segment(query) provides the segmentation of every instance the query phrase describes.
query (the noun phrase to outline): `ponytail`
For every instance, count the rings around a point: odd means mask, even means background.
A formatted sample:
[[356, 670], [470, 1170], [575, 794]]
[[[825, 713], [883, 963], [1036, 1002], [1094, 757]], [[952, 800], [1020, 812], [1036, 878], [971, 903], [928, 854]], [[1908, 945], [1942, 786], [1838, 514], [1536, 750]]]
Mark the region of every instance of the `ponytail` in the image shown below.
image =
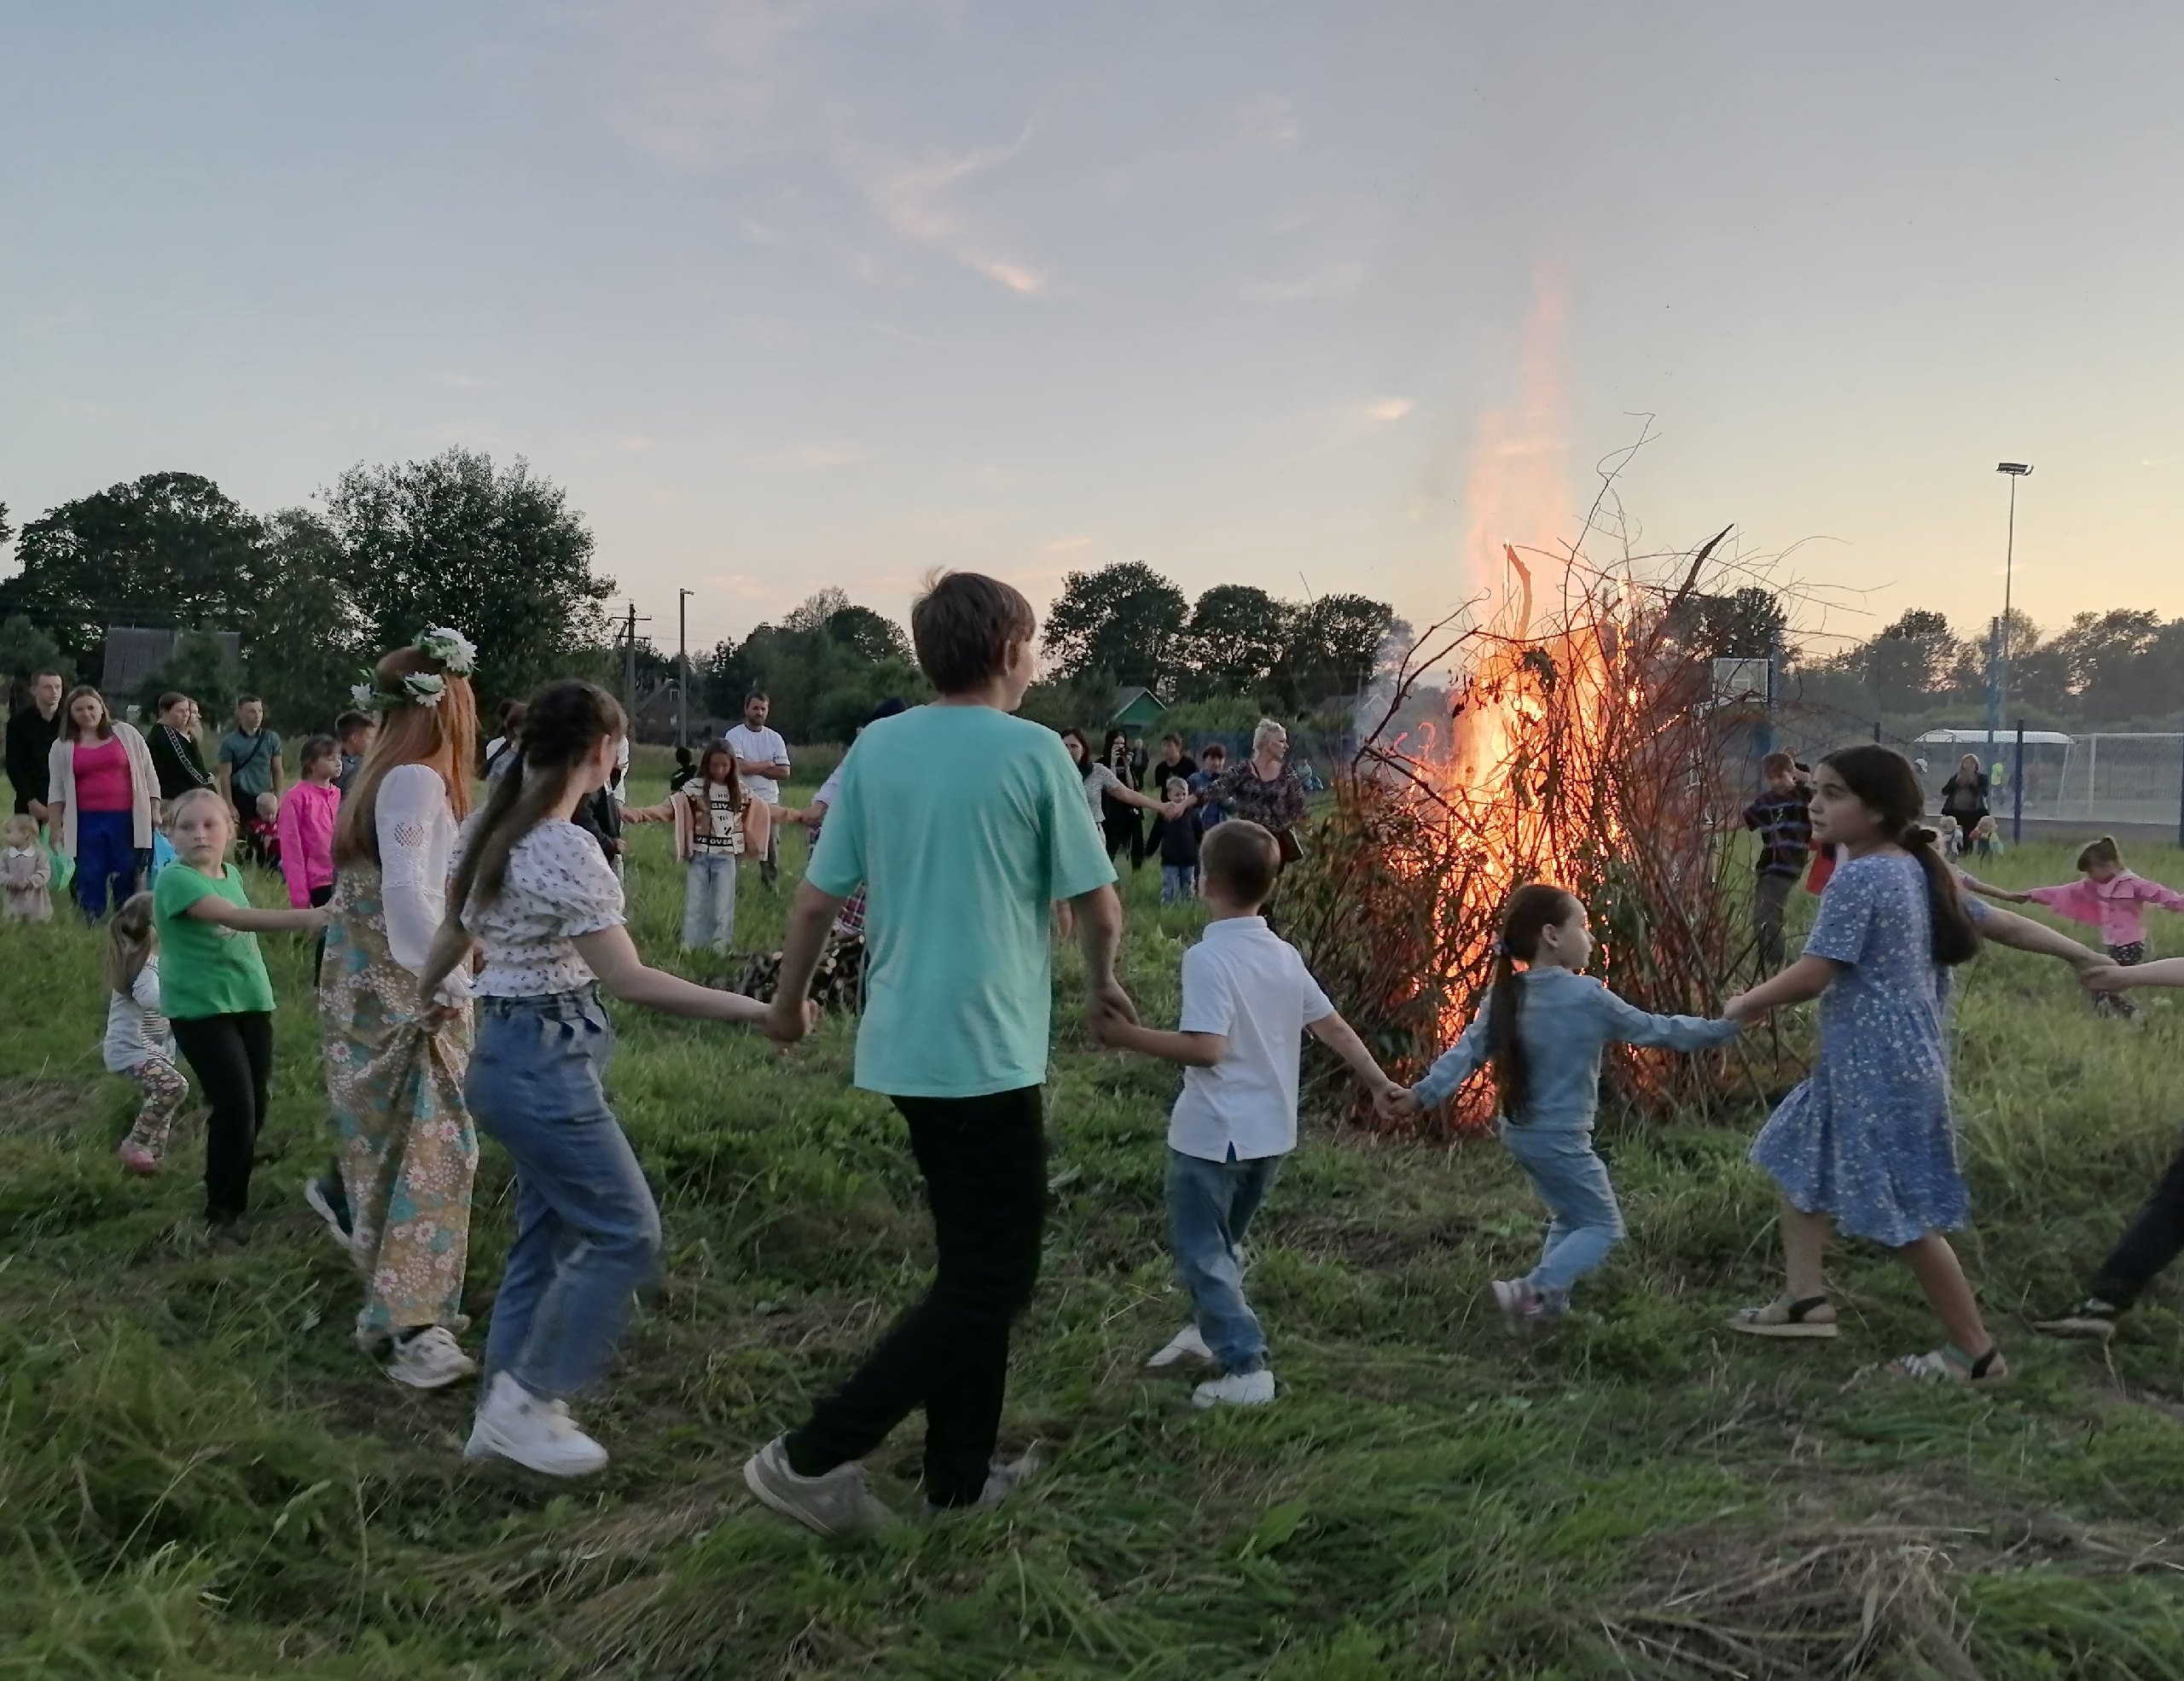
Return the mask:
[[1572, 893], [1550, 884], [1531, 882], [1513, 893], [1503, 911], [1501, 936], [1496, 941], [1487, 1009], [1488, 1048], [1502, 1114], [1508, 1121], [1521, 1122], [1529, 1096], [1528, 1062], [1519, 1032], [1522, 990], [1513, 963], [1534, 961], [1543, 930], [1561, 924], [1583, 907]]
[[1925, 876], [1930, 916], [1931, 955], [1937, 965], [1955, 966], [1970, 960], [1980, 950], [1981, 938], [1962, 901], [1955, 873], [1936, 849], [1936, 836], [1921, 821], [1926, 795], [1914, 768], [1902, 754], [1879, 744], [1860, 744], [1829, 753], [1822, 762], [1834, 770], [1850, 793], [1874, 815], [1881, 825], [1918, 863]]
[[531, 701], [522, 721], [521, 756], [497, 782], [467, 846], [450, 892], [450, 910], [459, 922], [474, 894], [490, 904], [502, 891], [513, 849], [566, 797], [572, 777], [603, 738], [620, 734], [626, 722], [621, 707], [607, 691], [586, 681], [564, 680], [547, 684]]
[[148, 892], [134, 893], [116, 910], [110, 922], [103, 966], [104, 977], [111, 992], [129, 995], [149, 957], [154, 934], [154, 897]]

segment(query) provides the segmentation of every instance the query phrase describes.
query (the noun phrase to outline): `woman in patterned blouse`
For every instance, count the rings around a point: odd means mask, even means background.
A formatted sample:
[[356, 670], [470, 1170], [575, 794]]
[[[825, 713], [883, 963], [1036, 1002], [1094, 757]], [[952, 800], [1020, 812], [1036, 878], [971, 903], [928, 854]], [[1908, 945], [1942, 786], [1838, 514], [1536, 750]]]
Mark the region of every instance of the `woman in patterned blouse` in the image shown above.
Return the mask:
[[[1190, 803], [1221, 805], [1226, 817], [1244, 818], [1262, 824], [1282, 840], [1303, 817], [1306, 808], [1306, 792], [1296, 771], [1286, 763], [1288, 739], [1283, 725], [1269, 718], [1262, 718], [1253, 731], [1252, 755], [1173, 809], [1178, 813]], [[1293, 838], [1282, 846], [1285, 863], [1295, 857]]]

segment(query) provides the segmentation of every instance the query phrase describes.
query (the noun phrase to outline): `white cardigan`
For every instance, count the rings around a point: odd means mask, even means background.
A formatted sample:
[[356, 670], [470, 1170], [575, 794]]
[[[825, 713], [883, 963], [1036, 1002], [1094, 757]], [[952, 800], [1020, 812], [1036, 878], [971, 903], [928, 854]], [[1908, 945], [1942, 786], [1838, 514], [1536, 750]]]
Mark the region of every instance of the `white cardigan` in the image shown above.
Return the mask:
[[[116, 719], [109, 721], [113, 734], [121, 741], [128, 762], [132, 786], [133, 846], [142, 851], [153, 847], [153, 806], [158, 797], [158, 779], [144, 738], [131, 724]], [[76, 743], [70, 726], [55, 741], [49, 753], [48, 803], [64, 806], [63, 832], [60, 839], [61, 851], [73, 859], [77, 856], [78, 803], [75, 795], [73, 755]]]

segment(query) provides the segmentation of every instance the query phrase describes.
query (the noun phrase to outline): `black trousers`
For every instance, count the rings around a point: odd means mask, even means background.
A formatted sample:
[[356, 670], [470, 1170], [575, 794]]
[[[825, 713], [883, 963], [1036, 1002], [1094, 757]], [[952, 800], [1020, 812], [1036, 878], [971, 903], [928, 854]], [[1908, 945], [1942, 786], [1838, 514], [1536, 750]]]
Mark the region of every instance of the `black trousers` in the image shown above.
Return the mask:
[[1127, 848], [1133, 870], [1141, 866], [1145, 857], [1145, 841], [1140, 811], [1136, 808], [1109, 803], [1103, 824], [1107, 852], [1112, 859]]
[[255, 1143], [266, 1115], [274, 1043], [273, 1020], [270, 1010], [171, 1021], [177, 1045], [196, 1078], [208, 1109], [206, 1159], [206, 1219], [221, 1224], [240, 1218], [247, 1210]]
[[2091, 1294], [2119, 1307], [2131, 1306], [2146, 1286], [2184, 1250], [2184, 1149], [2180, 1149], [2129, 1228], [2099, 1270], [2091, 1287]]
[[921, 1407], [927, 1419], [923, 1472], [926, 1497], [938, 1507], [968, 1505], [980, 1497], [994, 1454], [1003, 1407], [1011, 1324], [1029, 1304], [1036, 1284], [1047, 1200], [1041, 1087], [1034, 1086], [971, 1099], [897, 1098], [934, 1219], [938, 1271], [926, 1296], [893, 1326], [848, 1381], [818, 1404], [810, 1418], [787, 1443], [791, 1466], [801, 1475], [814, 1475], [870, 1453], [910, 1411]]

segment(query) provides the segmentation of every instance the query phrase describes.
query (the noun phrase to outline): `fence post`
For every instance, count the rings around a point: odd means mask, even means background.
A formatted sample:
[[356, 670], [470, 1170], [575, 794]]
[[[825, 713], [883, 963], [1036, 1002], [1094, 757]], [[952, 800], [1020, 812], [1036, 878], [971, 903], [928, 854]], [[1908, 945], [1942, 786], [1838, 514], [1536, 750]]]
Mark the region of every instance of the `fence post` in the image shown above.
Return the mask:
[[2013, 845], [2021, 842], [2024, 798], [2024, 722], [2020, 718], [2016, 724], [2013, 790], [2013, 827], [2012, 841]]
[[1877, 744], [1882, 742], [1883, 735], [1882, 722], [1877, 718], [1873, 724], [1872, 736], [1873, 741]]
[[2180, 761], [2180, 794], [2178, 843], [2181, 847], [2184, 847], [2184, 761]]

